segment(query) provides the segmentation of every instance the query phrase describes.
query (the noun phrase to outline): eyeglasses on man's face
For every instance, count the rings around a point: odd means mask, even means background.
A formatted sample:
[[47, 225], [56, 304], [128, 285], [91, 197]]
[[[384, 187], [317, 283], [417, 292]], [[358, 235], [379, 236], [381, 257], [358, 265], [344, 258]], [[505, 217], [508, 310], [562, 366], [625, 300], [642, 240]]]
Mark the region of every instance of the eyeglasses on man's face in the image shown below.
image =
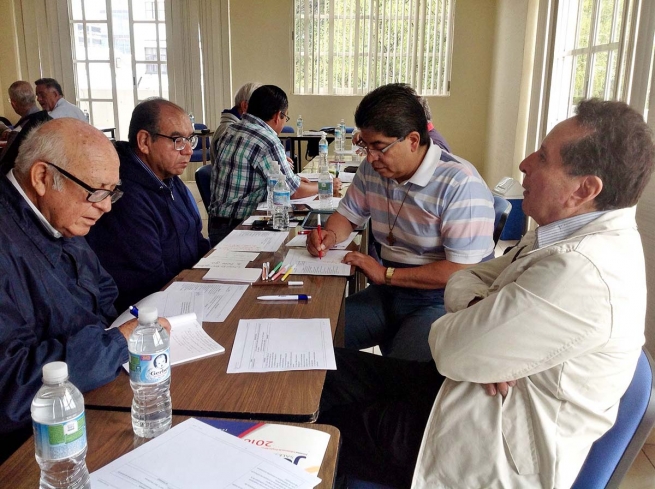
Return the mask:
[[380, 149], [376, 149], [370, 148], [366, 145], [360, 142], [357, 146], [366, 154], [368, 154], [374, 157], [379, 157], [383, 155], [391, 148], [396, 144], [405, 140], [406, 137], [401, 137], [384, 147]]
[[290, 121], [290, 117], [286, 114], [282, 112], [279, 113], [285, 118], [285, 123]]
[[53, 167], [61, 174], [84, 189], [88, 194], [86, 200], [92, 203], [97, 203], [102, 201], [108, 197], [110, 197], [112, 203], [114, 203], [122, 197], [123, 193], [120, 189], [108, 190], [110, 189], [97, 189], [92, 187], [63, 169], [52, 163], [45, 161], [46, 164]]
[[178, 136], [170, 136], [158, 133], [155, 133], [154, 135], [166, 138], [172, 140], [174, 143], [174, 149], [178, 151], [184, 150], [185, 146], [188, 144], [192, 150], [196, 147], [198, 140], [198, 136], [194, 135], [188, 137]]

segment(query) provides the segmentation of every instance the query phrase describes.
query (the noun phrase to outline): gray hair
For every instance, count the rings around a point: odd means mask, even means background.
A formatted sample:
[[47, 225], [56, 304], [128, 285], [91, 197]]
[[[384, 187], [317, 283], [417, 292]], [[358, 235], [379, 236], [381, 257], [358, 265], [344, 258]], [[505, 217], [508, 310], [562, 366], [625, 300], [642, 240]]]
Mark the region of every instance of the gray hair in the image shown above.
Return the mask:
[[30, 83], [25, 81], [15, 81], [10, 86], [8, 90], [8, 94], [11, 100], [20, 107], [28, 108], [36, 104], [36, 100], [34, 92]]
[[238, 91], [235, 95], [234, 101], [234, 105], [237, 106], [243, 101], [248, 102], [250, 99], [254, 91], [262, 85], [257, 82], [250, 82], [243, 85]]
[[[43, 123], [31, 130], [21, 143], [15, 164], [14, 171], [21, 179], [27, 176], [31, 168], [36, 161], [44, 161], [52, 163], [64, 169], [66, 168], [68, 161], [65, 142], [61, 135], [51, 131], [41, 131]], [[60, 173], [54, 168], [48, 165], [48, 170], [53, 176], [53, 188], [58, 191], [63, 191], [63, 179]]]
[[432, 116], [430, 107], [428, 102], [426, 98], [422, 96], [418, 95], [417, 97], [423, 108], [425, 112], [426, 118], [428, 121], [432, 120]]

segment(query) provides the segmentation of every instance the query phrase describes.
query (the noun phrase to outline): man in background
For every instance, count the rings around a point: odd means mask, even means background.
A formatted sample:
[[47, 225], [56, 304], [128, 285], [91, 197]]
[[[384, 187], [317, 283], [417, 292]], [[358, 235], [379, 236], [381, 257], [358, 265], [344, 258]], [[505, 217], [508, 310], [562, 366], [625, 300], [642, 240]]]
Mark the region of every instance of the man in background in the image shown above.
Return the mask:
[[36, 89], [36, 96], [39, 103], [44, 110], [48, 111], [49, 115], [54, 119], [68, 117], [74, 118], [86, 122], [88, 122], [84, 113], [76, 106], [67, 101], [64, 97], [61, 86], [54, 78], [42, 78], [35, 81]]
[[231, 124], [240, 121], [244, 113], [246, 113], [248, 106], [248, 102], [254, 91], [262, 85], [260, 83], [250, 82], [243, 85], [237, 92], [234, 98], [234, 106], [230, 109], [225, 109], [221, 114], [221, 118], [220, 123], [213, 136], [211, 141], [210, 148], [213, 162], [216, 158], [217, 146], [217, 142]]
[[[278, 136], [288, 119], [288, 100], [285, 92], [275, 85], [264, 85], [254, 91], [248, 103], [248, 112], [242, 115], [242, 120], [229, 126], [226, 132], [217, 142], [217, 155], [212, 164], [211, 189], [211, 203], [209, 209], [209, 236], [212, 246], [218, 243], [242, 221], [256, 210], [258, 204], [265, 201], [267, 197], [267, 176], [274, 170], [274, 161], [279, 165], [289, 187], [292, 200], [318, 194], [318, 185], [302, 179], [294, 173], [288, 161], [283, 146]], [[340, 193], [341, 182], [334, 178], [334, 194]]]
[[129, 127], [128, 142], [117, 142], [116, 146], [120, 160], [120, 177], [125, 196], [114, 208], [113, 212], [102, 219], [87, 236], [87, 240], [98, 256], [102, 264], [118, 284], [119, 296], [114, 305], [121, 312], [144, 297], [159, 290], [183, 269], [191, 268], [209, 249], [209, 243], [202, 235], [202, 225], [197, 206], [189, 190], [179, 177], [187, 167], [197, 141], [190, 119], [181, 107], [165, 99], [155, 98], [140, 103], [134, 109]]
[[121, 196], [119, 188], [119, 161], [115, 150], [105, 135], [88, 124], [70, 119], [48, 121], [28, 134], [21, 147], [14, 170], [0, 177], [0, 319], [0, 433], [3, 441], [0, 445], [0, 460], [11, 453], [31, 432], [30, 404], [42, 382], [42, 366], [53, 361], [66, 361], [71, 381], [84, 393], [114, 380], [128, 359], [127, 340], [137, 323], [134, 319], [114, 329], [106, 329], [117, 316], [113, 304], [117, 294], [116, 286], [82, 236], [104, 215]]

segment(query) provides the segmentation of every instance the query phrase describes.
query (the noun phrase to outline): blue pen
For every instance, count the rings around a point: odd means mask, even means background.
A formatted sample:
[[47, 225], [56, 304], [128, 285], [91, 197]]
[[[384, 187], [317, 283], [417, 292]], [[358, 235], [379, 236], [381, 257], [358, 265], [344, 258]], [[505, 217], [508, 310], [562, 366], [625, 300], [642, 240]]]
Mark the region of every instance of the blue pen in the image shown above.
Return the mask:
[[259, 300], [281, 301], [290, 300], [303, 300], [305, 301], [311, 299], [311, 296], [303, 294], [299, 294], [295, 295], [276, 295], [260, 296], [256, 298]]
[[136, 306], [129, 306], [129, 312], [136, 318], [138, 318], [138, 310]]

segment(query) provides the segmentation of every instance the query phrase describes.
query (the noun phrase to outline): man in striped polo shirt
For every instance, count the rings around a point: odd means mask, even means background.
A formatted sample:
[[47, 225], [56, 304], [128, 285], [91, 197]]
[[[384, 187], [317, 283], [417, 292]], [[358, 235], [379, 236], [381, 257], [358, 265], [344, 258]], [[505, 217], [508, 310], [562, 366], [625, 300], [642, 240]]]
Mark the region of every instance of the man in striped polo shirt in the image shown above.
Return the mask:
[[346, 299], [345, 348], [357, 349], [380, 345], [383, 354], [403, 359], [428, 361], [432, 358], [427, 340], [431, 324], [445, 313], [443, 298], [444, 287], [451, 274], [488, 257], [493, 251], [494, 208], [492, 194], [473, 165], [433, 144], [428, 135], [425, 112], [412, 88], [403, 84], [391, 84], [376, 89], [363, 98], [355, 113], [356, 124], [361, 130], [361, 147], [368, 153], [337, 211], [328, 219], [320, 238], [316, 231], [310, 235], [307, 246], [310, 253], [317, 255], [346, 238], [354, 228], [370, 220], [373, 236], [381, 245], [382, 264], [370, 256], [357, 252], [349, 253], [343, 261], [360, 268], [369, 279], [370, 287]]

